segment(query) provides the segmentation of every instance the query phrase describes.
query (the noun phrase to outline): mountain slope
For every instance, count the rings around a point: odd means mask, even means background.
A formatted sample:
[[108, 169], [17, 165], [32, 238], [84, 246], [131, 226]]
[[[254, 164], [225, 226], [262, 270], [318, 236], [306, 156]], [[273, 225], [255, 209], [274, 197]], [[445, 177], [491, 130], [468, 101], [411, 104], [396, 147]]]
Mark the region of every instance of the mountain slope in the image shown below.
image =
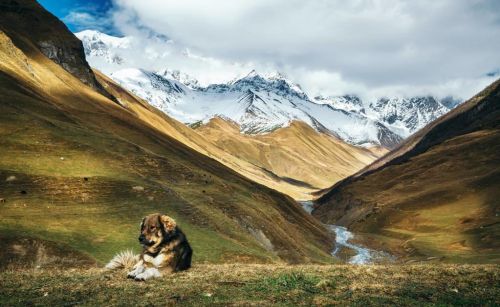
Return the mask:
[[[13, 40], [16, 45], [22, 45], [25, 43], [20, 35], [36, 37], [33, 43], [38, 51], [61, 66], [80, 80], [87, 85], [97, 90], [102, 94], [107, 95], [95, 78], [86, 60], [82, 44], [67, 28], [59, 19], [53, 18], [51, 14], [44, 10], [40, 10], [37, 4], [28, 5], [19, 1], [5, 1], [0, 4], [2, 12], [2, 30]], [[43, 20], [46, 22], [38, 22], [36, 27], [32, 27], [33, 20]], [[60, 35], [54, 36], [53, 34], [55, 30]]]
[[[98, 78], [105, 86], [107, 90], [117, 98], [118, 102], [135, 112], [141, 119], [199, 152], [206, 154], [250, 179], [300, 200], [308, 200], [312, 198], [312, 194], [349, 175], [354, 173], [387, 151], [383, 148], [375, 148], [371, 151], [349, 145], [329, 135], [317, 132], [309, 128], [307, 133], [309, 137], [317, 138], [317, 142], [308, 142], [304, 144], [304, 139], [301, 132], [295, 129], [296, 125], [292, 125], [279, 130], [288, 131], [288, 138], [277, 138], [272, 141], [273, 152], [285, 153], [282, 158], [297, 157], [297, 150], [303, 153], [301, 158], [285, 159], [293, 164], [287, 166], [283, 163], [267, 163], [267, 157], [260, 152], [264, 149], [261, 138], [270, 139], [264, 135], [247, 135], [239, 133], [239, 128], [234, 129], [235, 125], [228, 122], [224, 125], [211, 125], [211, 123], [224, 121], [219, 117], [215, 118], [207, 125], [198, 125], [196, 132], [187, 126], [172, 119], [140, 99], [125, 91], [111, 79], [96, 71]], [[290, 144], [297, 144], [306, 145], [306, 148], [290, 148]], [[325, 157], [325, 150], [333, 154]], [[275, 161], [278, 156], [274, 154], [271, 160]], [[352, 151], [340, 155], [337, 152]], [[322, 178], [318, 174], [324, 174], [326, 178]], [[320, 172], [315, 175], [309, 175], [314, 172]], [[145, 115], [144, 109], [149, 110]], [[291, 131], [299, 133], [294, 135]], [[285, 173], [282, 166], [286, 168]], [[268, 144], [266, 148], [272, 146]]]
[[461, 262], [499, 262], [500, 243], [500, 211], [500, 162], [498, 154], [500, 150], [500, 79], [465, 103], [432, 123], [408, 139], [398, 148], [356, 174], [336, 184], [317, 200], [317, 207], [312, 214], [327, 223], [337, 223], [363, 233], [365, 243], [378, 248], [382, 248], [403, 256], [421, 258], [431, 256], [442, 257], [444, 261]]
[[[93, 87], [87, 86], [57, 63], [44, 55], [37, 43], [40, 38], [36, 32], [25, 32], [24, 28], [55, 24], [54, 18], [34, 1], [9, 1], [9, 9], [0, 9], [0, 89], [2, 100], [0, 106], [0, 143], [3, 151], [0, 160], [1, 236], [11, 240], [1, 240], [3, 252], [15, 247], [6, 244], [14, 238], [30, 238], [53, 241], [100, 261], [105, 261], [122, 248], [138, 248], [136, 241], [138, 223], [145, 214], [157, 211], [167, 213], [177, 219], [193, 245], [195, 261], [224, 262], [232, 261], [287, 262], [331, 261], [329, 254], [333, 244], [330, 235], [322, 225], [308, 215], [289, 197], [248, 180], [220, 163], [196, 151], [169, 135], [174, 133], [176, 123], [121, 89], [106, 82], [103, 76], [97, 77], [89, 70], [90, 78], [103, 83]], [[53, 42], [61, 58], [73, 58], [84, 52], [81, 48], [59, 48], [57, 40]], [[46, 27], [44, 34], [53, 37], [65, 37], [67, 29], [59, 27]], [[96, 92], [96, 88], [102, 92], [105, 88], [117, 96], [112, 100]], [[86, 67], [83, 61], [72, 68], [84, 71]], [[22, 17], [28, 11], [30, 19]], [[28, 24], [18, 28], [19, 22]]]
[[219, 117], [214, 117], [206, 125], [202, 125], [195, 130], [204, 137], [233, 155], [241, 158], [264, 169], [270, 170], [281, 179], [312, 187], [311, 190], [328, 187], [331, 182], [336, 182], [354, 173], [376, 159], [377, 155], [366, 149], [350, 145], [329, 135], [317, 132], [308, 125], [302, 122], [293, 122], [287, 127], [278, 129], [270, 133], [252, 136], [240, 133], [240, 127], [235, 123]]

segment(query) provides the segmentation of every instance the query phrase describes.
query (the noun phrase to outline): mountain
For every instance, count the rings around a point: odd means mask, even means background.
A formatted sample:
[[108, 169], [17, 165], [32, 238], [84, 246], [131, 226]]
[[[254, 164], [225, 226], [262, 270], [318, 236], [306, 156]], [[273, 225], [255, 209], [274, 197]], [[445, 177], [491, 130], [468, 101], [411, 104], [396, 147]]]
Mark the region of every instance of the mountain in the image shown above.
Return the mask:
[[[24, 35], [31, 35], [36, 38], [35, 44], [39, 52], [63, 67], [64, 69], [72, 74], [82, 82], [96, 90], [109, 98], [111, 98], [96, 80], [86, 60], [84, 51], [81, 47], [82, 42], [72, 34], [61, 21], [56, 18], [54, 19], [50, 13], [46, 11], [37, 11], [27, 7], [16, 1], [11, 1], [0, 4], [3, 11], [3, 17], [2, 24], [15, 26], [6, 26], [1, 29], [10, 36], [15, 43], [21, 45], [26, 42], [17, 39], [16, 33], [21, 33]], [[45, 23], [41, 23], [35, 28], [31, 28], [31, 21], [35, 18], [40, 18], [48, 21]], [[52, 35], [54, 29], [60, 32], [59, 36]]]
[[162, 74], [148, 71], [141, 69], [128, 68], [111, 73], [110, 77], [129, 90], [171, 116], [187, 124], [206, 123], [215, 116], [220, 116], [231, 119], [239, 125], [243, 133], [250, 134], [259, 134], [271, 132], [278, 128], [288, 126], [290, 122], [300, 120], [321, 132], [329, 133], [349, 143], [359, 145], [380, 145], [391, 148], [397, 145], [403, 139], [379, 122], [370, 119], [363, 115], [336, 109], [326, 104], [318, 104], [310, 101], [307, 95], [296, 85], [284, 78], [274, 76], [264, 77], [253, 71], [246, 76], [226, 84], [213, 84], [206, 87], [192, 87], [178, 80], [170, 79]]
[[286, 127], [277, 129], [269, 133], [256, 135], [249, 135], [240, 133], [240, 128], [237, 123], [220, 117], [213, 117], [207, 124], [197, 127], [196, 131], [208, 140], [231, 154], [271, 172], [281, 180], [287, 181], [296, 186], [302, 186], [312, 192], [324, 187], [328, 187], [332, 182], [336, 182], [354, 173], [378, 158], [381, 154], [361, 147], [357, 147], [346, 143], [329, 135], [318, 132], [303, 122], [295, 121]]
[[103, 58], [106, 62], [118, 64], [121, 64], [125, 61], [120, 56], [111, 51], [113, 49], [124, 49], [129, 48], [131, 44], [131, 40], [127, 37], [121, 38], [115, 37], [98, 32], [89, 30], [79, 32], [79, 37], [84, 38], [82, 41], [86, 57], [99, 57]]
[[152, 52], [137, 55], [133, 52], [139, 43], [134, 37], [117, 38], [95, 31], [84, 31], [76, 34], [82, 41], [86, 50], [87, 58], [94, 67], [102, 70], [123, 86], [176, 119], [188, 124], [192, 124], [200, 121], [207, 123], [209, 119], [220, 115], [231, 119], [239, 124], [242, 132], [250, 134], [267, 133], [277, 128], [287, 126], [291, 121], [302, 120], [318, 131], [327, 131], [354, 145], [381, 145], [388, 148], [394, 148], [403, 138], [398, 129], [393, 129], [386, 123], [362, 113], [336, 107], [328, 103], [312, 99], [298, 86], [279, 73], [268, 76], [264, 76], [252, 71], [248, 75], [224, 84], [213, 84], [202, 87], [195, 79], [180, 72], [159, 67], [155, 72], [142, 68], [140, 56], [143, 62], [150, 62], [163, 55]]
[[[0, 259], [8, 259], [4, 255], [16, 255], [13, 259], [48, 266], [55, 258], [68, 255], [105, 262], [118, 251], [125, 249], [139, 249], [137, 242], [138, 225], [142, 217], [151, 212], [161, 212], [172, 216], [178, 221], [193, 247], [195, 262], [331, 262], [332, 236], [323, 225], [307, 214], [291, 198], [248, 179], [207, 155], [201, 148], [206, 145], [208, 150], [216, 150], [192, 129], [172, 119], [127, 91], [102, 74], [91, 70], [83, 57], [83, 46], [64, 25], [35, 1], [12, 0], [0, 3], [0, 143], [2, 150], [0, 165], [1, 218], [0, 223]], [[39, 42], [49, 40], [58, 57], [46, 53], [45, 45]]]
[[416, 132], [427, 124], [435, 120], [457, 106], [461, 101], [451, 97], [447, 97], [440, 99], [430, 96], [401, 97], [389, 98], [381, 98], [366, 102], [354, 95], [346, 95], [342, 96], [325, 97], [319, 96], [314, 98], [316, 102], [328, 104], [335, 108], [364, 115], [377, 120], [385, 125], [393, 132], [405, 138]]
[[[371, 147], [367, 150], [350, 145], [329, 135], [317, 132], [311, 128], [306, 129], [310, 132], [307, 136], [316, 140], [312, 142], [306, 141], [303, 133], [292, 134], [300, 131], [293, 128], [297, 125], [291, 125], [282, 129], [291, 131], [286, 138], [275, 138], [271, 144], [265, 144], [260, 140], [256, 140], [260, 135], [251, 136], [239, 133], [239, 127], [235, 130], [225, 128], [237, 126], [233, 121], [219, 117], [214, 118], [207, 125], [196, 125], [189, 127], [170, 118], [164, 113], [153, 107], [143, 100], [140, 104], [143, 108], [136, 108], [126, 101], [142, 101], [141, 99], [123, 90], [120, 86], [100, 72], [96, 72], [99, 78], [106, 88], [117, 100], [122, 106], [133, 109], [142, 120], [173, 137], [187, 146], [220, 162], [248, 178], [299, 200], [310, 200], [314, 192], [326, 188], [333, 182], [326, 179], [319, 181], [312, 179], [320, 177], [316, 176], [304, 175], [319, 170], [328, 178], [336, 181], [354, 173], [388, 151], [381, 147]], [[302, 152], [303, 156], [299, 159], [293, 159], [293, 167], [287, 167], [285, 173], [281, 167], [282, 163], [268, 163], [268, 160], [274, 160], [278, 152], [287, 157], [298, 155], [290, 150], [290, 144], [305, 145], [303, 149], [294, 149]], [[348, 150], [352, 153], [338, 154], [325, 158], [325, 152], [343, 152]], [[272, 158], [260, 153], [272, 148], [273, 152]], [[144, 116], [143, 107], [151, 112]], [[214, 122], [221, 123], [214, 126]], [[229, 138], [230, 142], [224, 142]]]
[[[332, 110], [329, 106], [320, 106], [309, 101], [307, 95], [297, 86], [278, 73], [263, 77], [254, 71], [242, 78], [238, 78], [226, 84], [214, 84], [204, 87], [194, 78], [177, 70], [163, 69], [156, 72], [133, 68], [124, 68], [124, 66], [137, 64], [137, 57], [130, 54], [135, 45], [133, 37], [116, 38], [94, 31], [85, 31], [78, 34], [87, 50], [87, 56], [98, 67], [108, 72], [111, 78], [167, 114], [195, 128], [207, 125], [206, 129], [197, 129], [198, 133], [210, 131], [211, 138], [191, 140], [183, 137], [183, 142], [196, 149], [218, 160], [249, 178], [300, 200], [311, 199], [311, 193], [327, 187], [333, 182], [354, 173], [384, 153], [385, 149], [373, 151], [342, 145], [337, 135], [313, 120], [311, 116], [298, 109], [297, 105], [303, 104], [312, 105], [312, 111], [327, 116], [329, 111], [320, 111], [317, 107]], [[308, 142], [307, 147], [309, 151], [302, 150], [303, 157], [299, 159], [293, 158], [294, 167], [283, 167], [284, 163], [271, 163], [268, 158], [256, 149], [271, 148], [289, 158], [298, 154], [291, 152], [289, 144], [304, 144], [301, 132], [296, 138], [278, 138], [279, 142], [264, 145], [259, 137], [272, 132], [281, 127], [289, 127], [291, 131], [298, 131], [290, 124], [302, 118], [322, 132], [309, 135], [321, 135], [320, 142]], [[342, 111], [333, 111], [328, 114], [337, 117], [337, 123], [344, 122], [342, 129], [355, 131], [349, 115]], [[328, 158], [323, 153], [343, 151], [349, 149], [353, 151], [350, 156], [334, 155]], [[227, 121], [227, 125], [209, 125], [210, 120], [215, 118]], [[377, 126], [377, 124], [356, 115], [360, 124]], [[145, 61], [161, 55], [151, 52], [146, 52]], [[243, 135], [232, 133], [233, 123], [238, 127], [238, 131], [247, 132]], [[393, 145], [401, 139], [393, 135], [394, 142], [384, 136], [384, 140]], [[366, 147], [382, 149], [378, 145], [372, 146], [368, 142]], [[224, 133], [231, 135], [232, 139], [229, 143]], [[117, 63], [113, 58], [127, 59]], [[360, 130], [360, 138], [366, 133]], [[276, 153], [271, 160], [278, 158]], [[328, 137], [333, 140], [324, 142]], [[360, 140], [365, 141], [368, 136]]]
[[196, 79], [181, 72], [157, 67], [156, 71], [142, 69], [146, 64], [160, 60], [164, 55], [160, 52], [146, 52], [139, 54], [133, 51], [148, 43], [154, 46], [164, 43], [164, 49], [171, 48], [173, 43], [169, 41], [165, 42], [138, 40], [134, 37], [113, 37], [100, 32], [87, 30], [75, 34], [83, 41], [88, 59], [94, 67], [102, 70], [123, 86], [154, 105], [171, 116], [187, 124], [191, 124], [201, 121], [206, 124], [209, 119], [218, 116], [226, 117], [239, 124], [242, 132], [249, 134], [267, 133], [296, 120], [304, 121], [318, 131], [328, 132], [354, 145], [381, 145], [387, 148], [393, 148], [411, 134], [455, 107], [461, 101], [450, 97], [439, 99], [429, 96], [382, 98], [364, 101], [355, 95], [335, 96], [310, 98], [299, 86], [278, 73], [267, 76], [260, 75], [254, 71], [243, 77], [224, 84], [213, 84], [202, 87]]
[[425, 259], [436, 257], [447, 262], [490, 262], [499, 263], [500, 241], [500, 219], [499, 215], [500, 181], [500, 79], [471, 99], [428, 125], [406, 140], [396, 149], [357, 173], [337, 183], [316, 200], [316, 207], [312, 214], [324, 222], [346, 226], [360, 234], [358, 238], [370, 247], [389, 251], [404, 258]]

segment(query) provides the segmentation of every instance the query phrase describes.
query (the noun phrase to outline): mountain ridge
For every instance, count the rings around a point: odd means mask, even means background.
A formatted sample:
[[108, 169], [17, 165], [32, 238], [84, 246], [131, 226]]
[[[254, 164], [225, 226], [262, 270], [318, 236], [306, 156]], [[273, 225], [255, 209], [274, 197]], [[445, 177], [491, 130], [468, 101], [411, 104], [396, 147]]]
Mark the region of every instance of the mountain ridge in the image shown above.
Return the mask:
[[[122, 42], [132, 42], [134, 37], [119, 38], [119, 43], [113, 38], [95, 31], [76, 33], [87, 48], [88, 59], [97, 69], [102, 69], [116, 81], [171, 116], [187, 124], [192, 124], [199, 121], [207, 122], [212, 117], [221, 115], [238, 122], [243, 133], [254, 134], [267, 133], [279, 127], [287, 126], [292, 120], [302, 120], [317, 130], [333, 134], [347, 142], [359, 146], [381, 145], [387, 148], [393, 148], [405, 138], [429, 122], [437, 118], [456, 106], [457, 101], [423, 96], [419, 97], [382, 99], [363, 103], [357, 96], [325, 97], [318, 96], [311, 98], [296, 84], [279, 73], [260, 75], [254, 70], [243, 76], [224, 83], [201, 86], [195, 79], [175, 70], [177, 76], [163, 74], [164, 68], [156, 72], [142, 69], [136, 59], [132, 61], [128, 59], [130, 46]], [[340, 100], [346, 101], [346, 97], [359, 101], [362, 108], [356, 109], [345, 108], [346, 103], [342, 104]], [[111, 60], [114, 55], [122, 59], [119, 64]], [[237, 106], [240, 101], [246, 101], [247, 107]], [[109, 55], [101, 57], [102, 49]], [[203, 101], [211, 101], [208, 105]], [[178, 76], [183, 75], [183, 79]]]

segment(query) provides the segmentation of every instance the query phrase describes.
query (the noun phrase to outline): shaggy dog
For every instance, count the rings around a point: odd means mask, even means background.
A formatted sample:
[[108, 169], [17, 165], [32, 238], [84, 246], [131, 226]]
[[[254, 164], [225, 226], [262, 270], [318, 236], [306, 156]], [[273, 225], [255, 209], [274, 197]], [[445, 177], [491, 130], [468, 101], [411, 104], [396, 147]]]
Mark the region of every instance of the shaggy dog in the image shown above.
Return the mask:
[[[192, 250], [185, 235], [177, 225], [175, 221], [169, 216], [157, 214], [151, 214], [144, 218], [141, 224], [139, 240], [143, 247], [143, 251], [138, 257], [138, 262], [134, 265], [132, 270], [128, 273], [127, 277], [140, 281], [162, 276], [162, 274], [175, 272], [189, 269], [191, 265]], [[112, 268], [113, 259], [107, 267]]]

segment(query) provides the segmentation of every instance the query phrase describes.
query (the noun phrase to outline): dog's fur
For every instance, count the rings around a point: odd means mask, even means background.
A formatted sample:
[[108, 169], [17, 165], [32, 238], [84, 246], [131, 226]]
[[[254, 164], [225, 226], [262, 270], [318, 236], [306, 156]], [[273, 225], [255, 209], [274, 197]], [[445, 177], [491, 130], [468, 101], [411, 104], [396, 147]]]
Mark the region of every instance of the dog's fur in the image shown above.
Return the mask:
[[126, 250], [121, 252], [117, 254], [106, 264], [105, 269], [109, 270], [113, 270], [122, 268], [127, 269], [131, 269], [139, 260], [139, 255], [130, 250]]
[[128, 278], [132, 278], [136, 280], [146, 280], [155, 277], [159, 277], [166, 273], [170, 273], [189, 269], [191, 265], [192, 250], [185, 235], [177, 225], [174, 219], [166, 215], [152, 214], [145, 217], [141, 224], [141, 233], [139, 237], [139, 241], [143, 246], [143, 251], [140, 255], [138, 261], [133, 268], [128, 274]]

